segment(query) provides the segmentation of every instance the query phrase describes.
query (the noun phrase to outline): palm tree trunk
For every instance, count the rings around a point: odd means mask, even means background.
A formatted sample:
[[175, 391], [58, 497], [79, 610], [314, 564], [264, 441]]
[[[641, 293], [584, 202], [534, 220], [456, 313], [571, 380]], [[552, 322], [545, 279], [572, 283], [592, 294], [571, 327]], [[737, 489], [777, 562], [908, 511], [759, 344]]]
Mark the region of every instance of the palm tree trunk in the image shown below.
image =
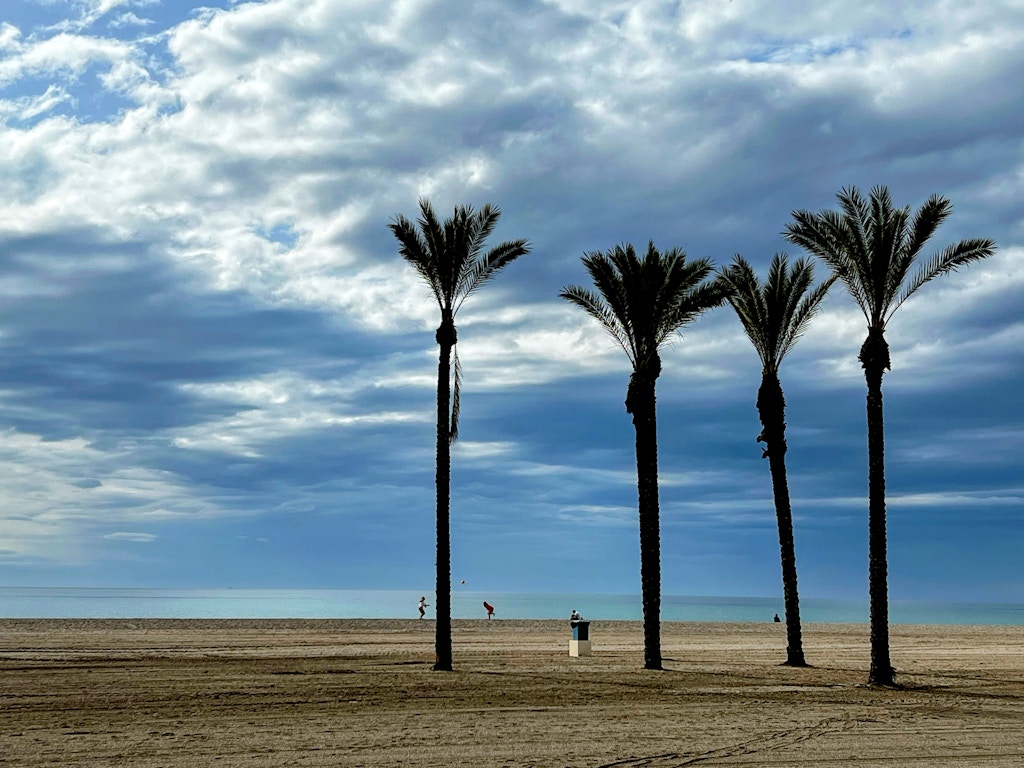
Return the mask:
[[632, 415], [636, 436], [636, 453], [638, 488], [642, 599], [644, 627], [644, 665], [646, 669], [661, 670], [660, 617], [661, 581], [660, 566], [660, 531], [655, 382], [660, 369], [660, 359], [653, 376], [646, 372], [633, 372], [626, 401], [627, 411]]
[[766, 444], [766, 453], [769, 463], [778, 526], [787, 633], [787, 666], [807, 667], [802, 646], [802, 634], [800, 618], [794, 535], [785, 456], [788, 447], [785, 438], [785, 401], [778, 375], [765, 373], [758, 393], [757, 406], [763, 429], [760, 437]]
[[882, 380], [885, 370], [889, 368], [889, 350], [881, 330], [872, 327], [860, 353], [860, 358], [865, 374], [867, 385], [866, 407], [868, 431], [869, 491], [869, 578], [871, 659], [868, 684], [890, 686], [895, 685], [895, 672], [890, 661], [887, 573], [887, 554], [884, 455], [884, 424], [882, 390]]
[[449, 671], [453, 669], [451, 609], [451, 556], [450, 533], [450, 451], [451, 439], [450, 426], [450, 361], [451, 351], [456, 341], [456, 330], [452, 318], [444, 316], [435, 336], [440, 348], [438, 370], [437, 403], [436, 470], [436, 594], [435, 661], [434, 670]]

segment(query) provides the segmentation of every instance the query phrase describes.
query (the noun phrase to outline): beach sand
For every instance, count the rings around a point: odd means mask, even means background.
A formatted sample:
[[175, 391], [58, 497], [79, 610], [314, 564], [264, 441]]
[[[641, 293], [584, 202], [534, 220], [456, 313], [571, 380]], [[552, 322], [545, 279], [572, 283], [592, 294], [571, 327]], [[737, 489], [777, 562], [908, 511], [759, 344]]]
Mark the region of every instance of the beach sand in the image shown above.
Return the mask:
[[806, 624], [803, 640], [811, 669], [783, 668], [785, 628], [778, 624], [664, 623], [662, 635], [666, 672], [643, 671], [640, 623], [595, 621], [591, 626], [594, 653], [591, 657], [569, 658], [567, 621], [455, 621], [455, 673], [433, 672], [433, 621], [408, 620], [281, 621], [277, 620], [0, 620], [0, 766], [247, 766], [648, 766], [891, 767], [1024, 766], [1024, 627], [892, 626], [892, 654], [901, 689], [867, 688], [868, 642], [866, 625]]

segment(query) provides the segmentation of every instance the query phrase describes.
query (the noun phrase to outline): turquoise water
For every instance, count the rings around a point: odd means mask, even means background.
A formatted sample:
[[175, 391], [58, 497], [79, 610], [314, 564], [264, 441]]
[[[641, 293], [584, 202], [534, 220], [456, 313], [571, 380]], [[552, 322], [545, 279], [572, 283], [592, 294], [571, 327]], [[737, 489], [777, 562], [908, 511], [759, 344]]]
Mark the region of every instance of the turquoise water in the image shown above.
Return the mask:
[[[231, 589], [201, 590], [66, 588], [0, 588], [0, 618], [416, 618], [419, 594], [406, 590], [277, 590]], [[638, 620], [642, 618], [640, 595], [524, 594], [454, 591], [452, 598], [454, 619], [485, 618], [484, 599], [495, 606], [497, 619], [565, 619], [574, 608], [592, 620]], [[1000, 603], [946, 603], [892, 601], [889, 620], [896, 623], [1006, 625], [1024, 626], [1024, 605]], [[784, 614], [782, 598], [704, 597], [664, 596], [662, 602], [663, 621], [769, 621], [775, 613]], [[867, 622], [867, 602], [806, 598], [801, 601], [801, 618], [807, 622]], [[433, 594], [427, 594], [428, 603], [434, 604]], [[434, 605], [430, 606], [427, 617], [433, 617]]]

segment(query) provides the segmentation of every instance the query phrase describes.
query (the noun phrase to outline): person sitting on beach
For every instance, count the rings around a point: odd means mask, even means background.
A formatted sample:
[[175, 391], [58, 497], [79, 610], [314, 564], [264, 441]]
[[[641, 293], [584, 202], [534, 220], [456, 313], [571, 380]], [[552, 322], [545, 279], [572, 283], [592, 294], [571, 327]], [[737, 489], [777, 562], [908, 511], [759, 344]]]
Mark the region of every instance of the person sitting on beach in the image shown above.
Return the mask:
[[489, 621], [494, 613], [494, 607], [484, 600], [483, 605], [487, 612], [487, 617]]
[[571, 613], [570, 622], [583, 620], [581, 614], [574, 608]]
[[419, 613], [419, 618], [422, 619], [425, 615], [425, 608], [430, 605], [425, 601], [425, 596], [421, 596], [418, 607]]

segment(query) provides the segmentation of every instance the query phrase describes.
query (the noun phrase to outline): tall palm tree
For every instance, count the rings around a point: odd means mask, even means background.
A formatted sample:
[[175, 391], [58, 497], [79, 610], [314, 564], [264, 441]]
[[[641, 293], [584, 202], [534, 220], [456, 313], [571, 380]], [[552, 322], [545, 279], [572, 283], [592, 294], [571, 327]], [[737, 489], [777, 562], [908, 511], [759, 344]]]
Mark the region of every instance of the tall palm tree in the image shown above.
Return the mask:
[[450, 448], [458, 436], [461, 370], [456, 350], [454, 360], [454, 387], [452, 387], [452, 354], [457, 342], [455, 317], [468, 296], [516, 258], [529, 252], [530, 248], [526, 240], [506, 241], [483, 253], [484, 244], [500, 217], [500, 209], [488, 204], [476, 212], [469, 206], [456, 206], [453, 216], [442, 223], [438, 220], [428, 199], [420, 199], [420, 217], [415, 225], [402, 215], [397, 215], [388, 227], [400, 243], [399, 253], [425, 279], [441, 310], [441, 322], [434, 336], [440, 348], [437, 393], [436, 482], [436, 521], [437, 529], [435, 670], [452, 671], [450, 505]]
[[779, 370], [783, 359], [803, 333], [831, 286], [834, 277], [812, 289], [813, 265], [809, 260], [799, 259], [791, 267], [785, 254], [776, 254], [771, 263], [766, 281], [761, 284], [750, 264], [737, 254], [732, 264], [720, 272], [720, 277], [730, 289], [729, 300], [761, 361], [762, 377], [756, 404], [763, 429], [756, 440], [766, 443], [762, 458], [768, 457], [778, 525], [787, 631], [787, 666], [806, 666], [802, 644], [793, 525], [785, 456], [787, 451], [784, 396], [779, 377]]
[[895, 671], [891, 665], [889, 649], [882, 377], [890, 367], [890, 354], [884, 332], [889, 321], [900, 306], [928, 281], [994, 253], [995, 243], [988, 239], [966, 239], [936, 252], [921, 264], [916, 263], [925, 245], [942, 222], [953, 212], [949, 199], [933, 195], [911, 216], [910, 207], [894, 208], [888, 188], [877, 185], [866, 199], [856, 187], [844, 188], [837, 196], [841, 209], [818, 212], [796, 211], [785, 232], [787, 239], [821, 258], [844, 284], [867, 320], [867, 337], [858, 354], [866, 378], [869, 476], [869, 577], [871, 658], [868, 684], [895, 685]]
[[586, 253], [581, 260], [596, 286], [596, 292], [575, 285], [564, 288], [559, 295], [577, 305], [597, 320], [624, 350], [633, 368], [625, 400], [626, 412], [631, 414], [635, 430], [644, 628], [645, 669], [662, 669], [660, 640], [660, 527], [655, 386], [662, 369], [659, 349], [671, 335], [703, 312], [724, 302], [726, 289], [717, 281], [705, 281], [714, 268], [708, 259], [700, 259], [688, 263], [684, 253], [676, 248], [661, 254], [651, 242], [643, 260], [639, 259], [632, 245], [616, 246], [612, 251]]

